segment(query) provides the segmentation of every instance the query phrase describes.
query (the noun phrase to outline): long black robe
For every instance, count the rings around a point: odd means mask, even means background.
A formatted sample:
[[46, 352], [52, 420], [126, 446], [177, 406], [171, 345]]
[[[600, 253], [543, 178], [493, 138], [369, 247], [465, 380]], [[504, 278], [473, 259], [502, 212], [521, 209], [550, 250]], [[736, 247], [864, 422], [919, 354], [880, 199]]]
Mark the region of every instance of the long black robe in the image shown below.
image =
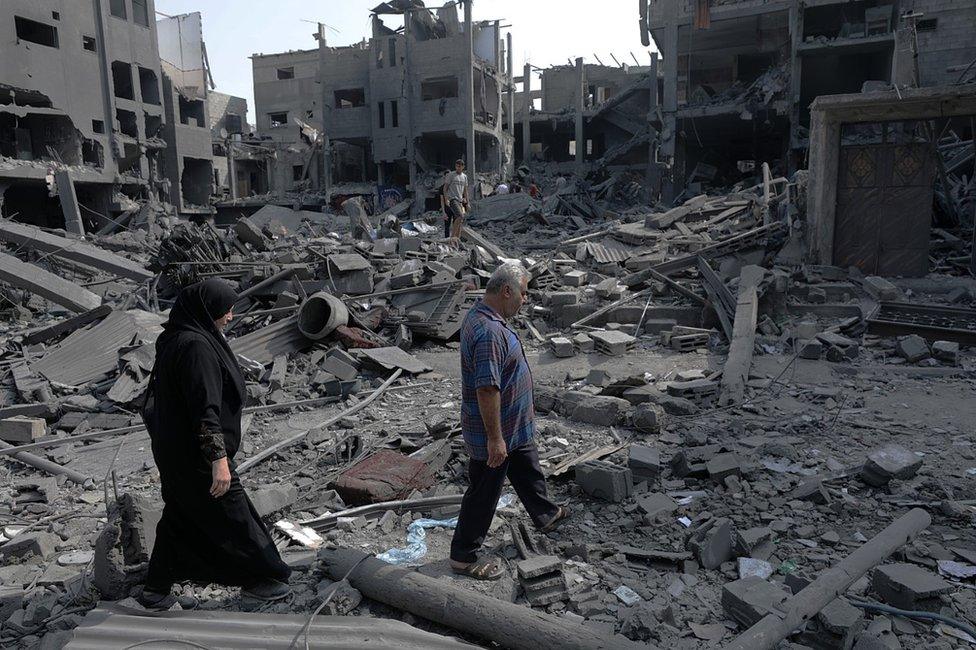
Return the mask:
[[[164, 509], [157, 531], [145, 587], [157, 592], [167, 592], [173, 583], [185, 580], [247, 587], [268, 579], [287, 581], [290, 574], [240, 482], [234, 460], [241, 443], [241, 417], [245, 393], [244, 376], [231, 349], [212, 321], [231, 310], [237, 295], [224, 281], [208, 280], [183, 289], [156, 344], [156, 360], [143, 414], [151, 438], [153, 455], [160, 475]], [[212, 462], [226, 455], [232, 476], [229, 491], [217, 499], [208, 494], [212, 483]]]

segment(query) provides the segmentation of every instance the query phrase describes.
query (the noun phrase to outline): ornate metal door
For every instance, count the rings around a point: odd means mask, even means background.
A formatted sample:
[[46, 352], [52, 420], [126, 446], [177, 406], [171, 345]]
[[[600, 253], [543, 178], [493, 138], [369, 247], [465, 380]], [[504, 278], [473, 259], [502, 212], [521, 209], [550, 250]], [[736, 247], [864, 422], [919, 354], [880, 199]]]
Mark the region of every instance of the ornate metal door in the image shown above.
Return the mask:
[[842, 146], [840, 154], [834, 244], [834, 264], [841, 267], [857, 266], [864, 274], [886, 276], [924, 276], [928, 271], [928, 252], [933, 203], [934, 155], [931, 144], [926, 142], [908, 142]]

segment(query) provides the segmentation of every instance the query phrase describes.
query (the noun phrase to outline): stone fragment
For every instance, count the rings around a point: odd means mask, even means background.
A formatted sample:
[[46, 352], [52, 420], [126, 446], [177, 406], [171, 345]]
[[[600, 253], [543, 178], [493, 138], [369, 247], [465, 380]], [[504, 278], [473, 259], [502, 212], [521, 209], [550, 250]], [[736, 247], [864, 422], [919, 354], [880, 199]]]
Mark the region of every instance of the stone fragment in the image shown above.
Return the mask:
[[0, 420], [0, 440], [15, 444], [27, 444], [31, 443], [47, 434], [46, 421], [42, 418], [19, 416], [14, 416]]
[[[622, 424], [625, 420], [630, 407], [628, 402], [620, 398], [605, 396], [594, 396], [583, 394], [574, 394], [564, 401], [565, 415], [570, 419], [581, 422], [608, 427]], [[571, 400], [579, 396], [578, 402]]]
[[634, 409], [633, 416], [633, 427], [644, 434], [659, 434], [665, 419], [665, 415], [664, 408], [660, 405], [649, 403], [644, 403], [639, 405]]
[[899, 338], [896, 344], [896, 351], [898, 355], [912, 363], [928, 358], [931, 354], [925, 339], [917, 335], [909, 335]]
[[810, 360], [820, 360], [823, 350], [823, 346], [822, 342], [816, 339], [809, 339], [807, 340], [798, 341], [797, 346], [797, 352], [800, 358]]
[[47, 559], [53, 555], [60, 540], [58, 536], [42, 531], [29, 531], [31, 532], [20, 533], [0, 547], [0, 556], [8, 559], [13, 558], [25, 558], [29, 556], [33, 556], [38, 559]]
[[649, 484], [653, 484], [657, 482], [662, 470], [660, 454], [660, 450], [654, 447], [639, 445], [631, 445], [628, 454], [628, 465], [636, 482], [645, 481]]
[[774, 568], [770, 563], [760, 559], [745, 557], [740, 557], [738, 560], [738, 572], [740, 578], [751, 576], [755, 576], [764, 579], [768, 578], [774, 573]]
[[946, 593], [952, 589], [952, 584], [935, 574], [913, 564], [903, 563], [878, 566], [872, 573], [871, 588], [885, 603], [901, 609], [933, 611], [938, 612], [941, 606], [940, 594]]
[[336, 377], [342, 381], [352, 381], [358, 376], [358, 372], [355, 367], [345, 362], [336, 356], [327, 356], [323, 361], [320, 367], [324, 371]]
[[830, 503], [830, 496], [826, 487], [820, 479], [808, 479], [800, 483], [789, 495], [789, 500], [801, 500], [810, 501], [819, 505]]
[[774, 548], [772, 541], [774, 537], [774, 533], [771, 529], [764, 527], [756, 527], [743, 530], [737, 530], [734, 539], [734, 551], [736, 555], [753, 557], [763, 559], [770, 556]]
[[21, 609], [25, 596], [25, 592], [20, 588], [11, 586], [9, 587], [0, 585], [0, 627], [12, 615], [14, 611]]
[[706, 462], [706, 468], [711, 479], [717, 482], [722, 482], [727, 476], [737, 476], [741, 475], [741, 462], [735, 453], [721, 453], [714, 456]]
[[938, 360], [951, 365], [957, 365], [959, 355], [960, 347], [958, 342], [948, 341], [935, 341], [932, 346], [932, 352], [934, 357]]
[[727, 518], [715, 518], [702, 523], [699, 527], [689, 532], [685, 547], [693, 552], [701, 565], [706, 569], [714, 569], [732, 558], [732, 543], [731, 539], [732, 521]]
[[586, 493], [597, 498], [613, 502], [619, 502], [629, 497], [633, 491], [633, 481], [630, 469], [621, 467], [602, 461], [586, 461], [575, 466], [575, 480]]
[[585, 381], [588, 385], [600, 387], [606, 387], [612, 382], [610, 374], [607, 370], [595, 368], [588, 373]]
[[250, 490], [248, 494], [258, 514], [262, 518], [286, 508], [296, 502], [299, 497], [297, 487], [293, 485], [277, 484], [269, 484]]
[[127, 493], [120, 497], [118, 503], [121, 516], [121, 540], [126, 565], [136, 565], [148, 562], [155, 540], [157, 526], [162, 516], [162, 504], [138, 495]]
[[723, 585], [721, 601], [723, 609], [728, 616], [747, 629], [756, 623], [768, 614], [776, 612], [779, 608], [790, 596], [789, 592], [781, 586], [755, 576], [749, 576]]
[[884, 486], [892, 479], [904, 480], [914, 476], [922, 464], [922, 458], [902, 446], [896, 445], [888, 445], [869, 452], [868, 457], [862, 468], [860, 476], [867, 483], [876, 487]]
[[651, 493], [638, 496], [636, 501], [639, 510], [644, 513], [648, 521], [652, 521], [660, 515], [668, 515], [677, 510], [679, 506], [673, 498], [663, 493]]
[[533, 578], [562, 569], [562, 562], [559, 557], [550, 555], [537, 555], [521, 561], [516, 566], [519, 578]]

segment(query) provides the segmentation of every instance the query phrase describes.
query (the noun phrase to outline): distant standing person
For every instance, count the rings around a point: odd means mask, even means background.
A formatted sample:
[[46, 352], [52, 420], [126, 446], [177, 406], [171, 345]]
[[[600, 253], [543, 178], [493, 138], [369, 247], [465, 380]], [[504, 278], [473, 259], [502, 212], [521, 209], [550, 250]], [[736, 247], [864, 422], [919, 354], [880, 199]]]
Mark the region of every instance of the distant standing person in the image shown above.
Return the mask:
[[477, 552], [485, 540], [507, 476], [536, 527], [543, 532], [550, 532], [569, 515], [569, 510], [548, 499], [545, 477], [540, 466], [534, 437], [535, 429], [532, 375], [518, 335], [506, 322], [519, 312], [528, 291], [528, 273], [519, 263], [507, 263], [495, 270], [487, 284], [484, 298], [471, 308], [461, 327], [461, 364], [462, 386], [461, 429], [469, 455], [469, 485], [463, 497], [458, 522], [451, 545], [450, 558], [453, 572], [484, 580], [495, 580], [504, 573], [504, 569], [491, 558], [478, 559]]
[[243, 587], [242, 596], [273, 602], [288, 596], [290, 568], [282, 561], [274, 542], [239, 481], [234, 458], [242, 442], [241, 415], [247, 393], [243, 372], [222, 331], [231, 320], [238, 295], [225, 280], [209, 279], [182, 289], [156, 343], [156, 358], [142, 414], [150, 436], [153, 457], [159, 472], [164, 509], [158, 524], [146, 581], [138, 600], [149, 609], [167, 609], [176, 601], [170, 592], [174, 583], [185, 580]]
[[441, 203], [445, 216], [445, 238], [460, 238], [464, 217], [469, 205], [469, 195], [468, 178], [464, 172], [465, 165], [463, 160], [459, 159], [455, 162], [455, 171], [447, 173], [441, 195]]

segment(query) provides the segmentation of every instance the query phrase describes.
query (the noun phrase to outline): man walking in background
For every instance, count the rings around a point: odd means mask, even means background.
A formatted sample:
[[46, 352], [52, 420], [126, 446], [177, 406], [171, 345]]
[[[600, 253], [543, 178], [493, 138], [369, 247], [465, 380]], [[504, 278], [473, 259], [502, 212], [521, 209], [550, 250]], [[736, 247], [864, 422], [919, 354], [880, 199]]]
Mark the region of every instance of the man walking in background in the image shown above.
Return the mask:
[[529, 274], [519, 263], [507, 263], [495, 270], [488, 282], [484, 298], [471, 308], [461, 327], [462, 410], [461, 417], [462, 434], [469, 453], [469, 485], [463, 497], [458, 523], [452, 540], [450, 556], [453, 571], [476, 579], [491, 580], [499, 578], [505, 571], [493, 559], [479, 559], [477, 553], [487, 534], [507, 476], [536, 527], [548, 533], [570, 514], [568, 509], [553, 503], [547, 496], [545, 477], [540, 466], [534, 436], [535, 430], [532, 377], [519, 337], [506, 321], [517, 314], [524, 302], [528, 289]]
[[446, 175], [441, 195], [441, 205], [445, 215], [445, 238], [460, 238], [464, 217], [469, 205], [469, 196], [468, 179], [464, 171], [465, 165], [463, 160], [459, 159], [455, 162], [455, 171], [450, 172]]

